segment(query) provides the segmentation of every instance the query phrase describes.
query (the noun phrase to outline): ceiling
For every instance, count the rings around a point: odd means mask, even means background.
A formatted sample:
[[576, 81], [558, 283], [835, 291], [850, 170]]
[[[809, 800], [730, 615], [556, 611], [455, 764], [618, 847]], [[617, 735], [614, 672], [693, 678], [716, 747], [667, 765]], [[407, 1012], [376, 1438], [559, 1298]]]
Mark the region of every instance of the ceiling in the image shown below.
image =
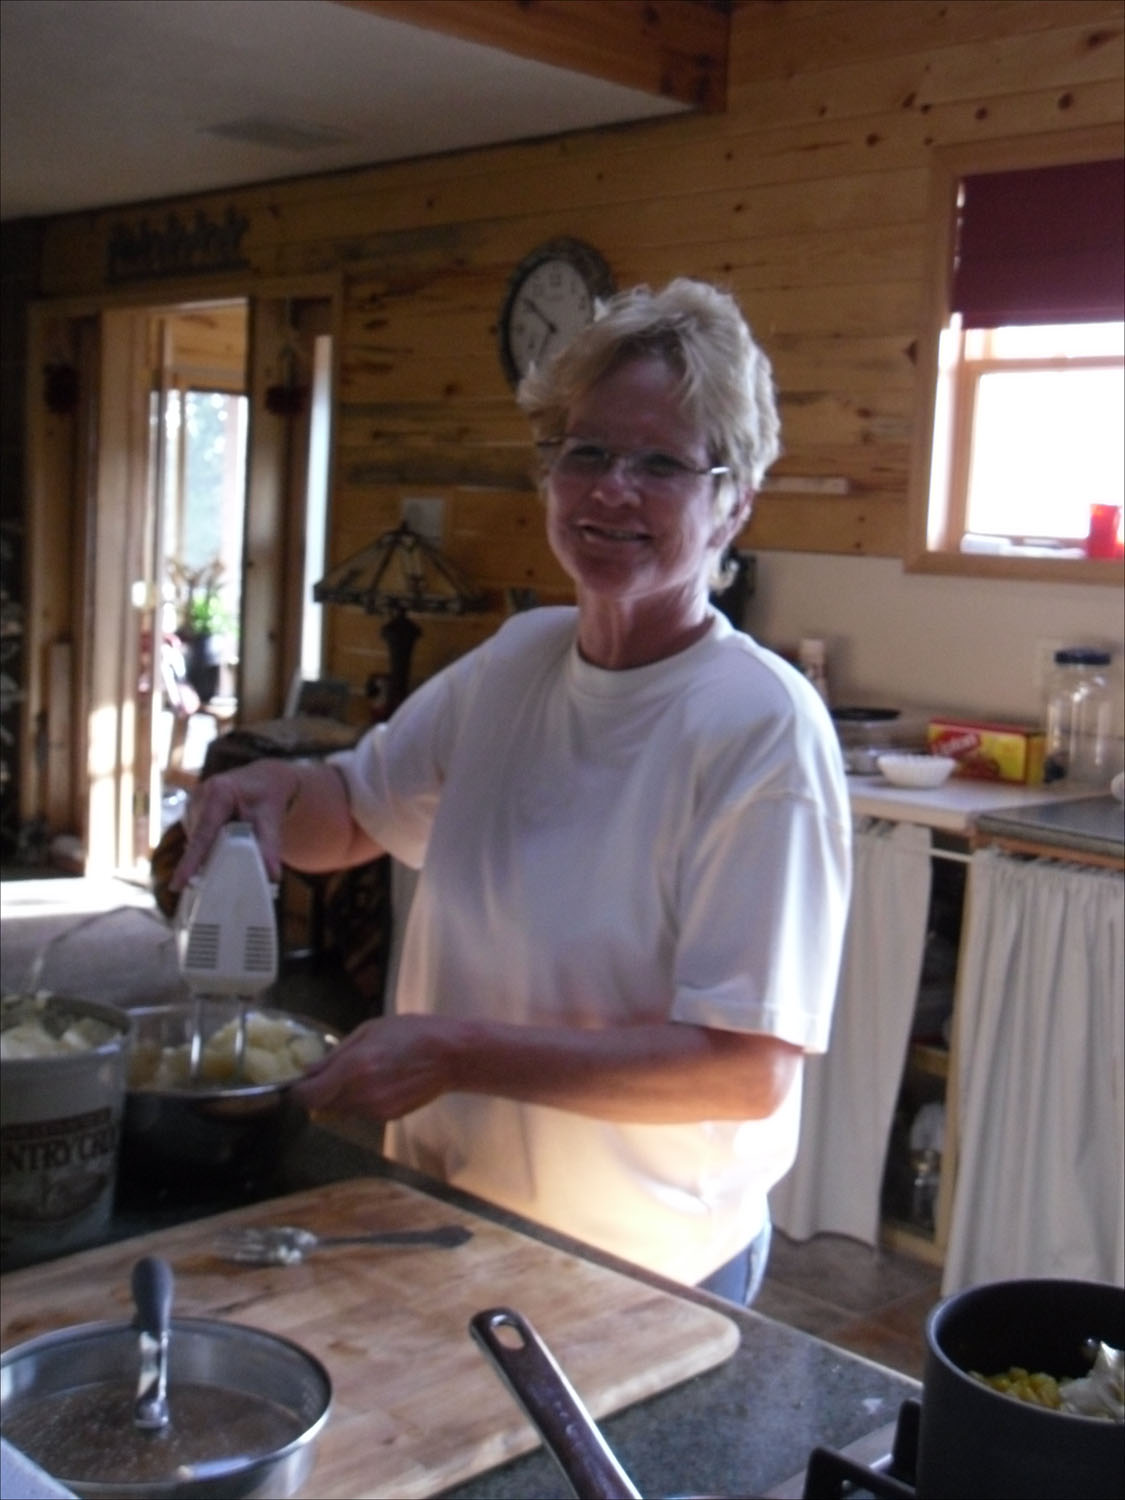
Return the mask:
[[[398, 20], [364, 6], [323, 0], [0, 0], [0, 218], [39, 217], [306, 175], [676, 113], [690, 107], [681, 101]], [[500, 19], [499, 0], [477, 1], [477, 16]], [[595, 0], [583, 0], [587, 22], [595, 20]]]

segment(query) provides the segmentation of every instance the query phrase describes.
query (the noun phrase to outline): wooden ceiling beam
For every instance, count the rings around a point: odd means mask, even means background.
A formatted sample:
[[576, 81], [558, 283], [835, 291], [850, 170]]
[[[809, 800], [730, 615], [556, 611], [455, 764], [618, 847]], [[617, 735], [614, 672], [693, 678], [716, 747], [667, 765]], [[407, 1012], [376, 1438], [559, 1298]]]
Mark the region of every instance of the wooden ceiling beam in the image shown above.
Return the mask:
[[702, 112], [721, 112], [726, 106], [727, 61], [732, 0], [332, 0], [386, 18], [438, 31], [468, 41], [677, 101]]

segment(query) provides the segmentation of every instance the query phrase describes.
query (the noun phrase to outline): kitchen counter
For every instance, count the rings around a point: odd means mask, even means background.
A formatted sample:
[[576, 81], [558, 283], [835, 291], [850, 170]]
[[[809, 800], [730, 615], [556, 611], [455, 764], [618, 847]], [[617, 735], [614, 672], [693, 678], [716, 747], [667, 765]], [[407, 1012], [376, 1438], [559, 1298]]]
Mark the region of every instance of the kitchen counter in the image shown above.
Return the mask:
[[1038, 802], [1030, 806], [991, 810], [979, 818], [976, 826], [978, 834], [1025, 841], [1039, 845], [1119, 860], [1125, 859], [1125, 805], [1108, 793], [1064, 801]]
[[1089, 796], [1090, 787], [1055, 789], [1041, 785], [1029, 786], [953, 777], [937, 788], [915, 789], [894, 786], [879, 776], [848, 775], [848, 782], [852, 814], [918, 824], [956, 834], [971, 835], [982, 817], [1003, 814], [1040, 805], [1053, 806]]
[[[645, 1495], [692, 1494], [776, 1496], [801, 1493], [798, 1480], [813, 1446], [851, 1447], [892, 1423], [902, 1401], [918, 1392], [917, 1382], [782, 1324], [620, 1262], [461, 1193], [389, 1163], [366, 1143], [311, 1126], [289, 1150], [279, 1176], [269, 1185], [250, 1185], [232, 1198], [215, 1195], [206, 1200], [142, 1202], [124, 1182], [108, 1238], [115, 1241], [189, 1221], [241, 1204], [363, 1175], [384, 1175], [547, 1244], [728, 1315], [740, 1331], [740, 1346], [729, 1360], [603, 1420], [601, 1429], [627, 1471]], [[551, 1459], [540, 1449], [446, 1491], [465, 1500], [521, 1500], [525, 1496], [566, 1497], [573, 1492]], [[503, 1287], [498, 1287], [496, 1303], [504, 1302]]]

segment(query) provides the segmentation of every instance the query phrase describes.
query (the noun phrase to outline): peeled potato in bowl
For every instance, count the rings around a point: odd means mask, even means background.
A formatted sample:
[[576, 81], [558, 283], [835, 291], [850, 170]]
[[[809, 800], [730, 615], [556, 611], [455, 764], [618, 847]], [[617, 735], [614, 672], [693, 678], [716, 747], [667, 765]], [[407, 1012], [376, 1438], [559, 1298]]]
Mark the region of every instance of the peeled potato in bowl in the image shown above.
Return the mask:
[[148, 1192], [147, 1184], [161, 1182], [168, 1192], [200, 1178], [265, 1179], [275, 1171], [284, 1150], [308, 1123], [307, 1114], [292, 1096], [290, 1084], [313, 1062], [324, 1056], [339, 1039], [329, 1028], [308, 1017], [256, 1006], [247, 1009], [247, 1045], [240, 1074], [236, 1065], [239, 1001], [210, 996], [202, 1003], [202, 1048], [198, 1078], [191, 1078], [191, 1045], [197, 1005], [192, 999], [130, 1010], [134, 1026], [122, 1137], [122, 1171], [128, 1181]]
[[[284, 1014], [267, 1015], [259, 1011], [249, 1011], [246, 1020], [246, 1048], [240, 1073], [237, 1056], [239, 1020], [235, 1015], [204, 1039], [198, 1073], [199, 1085], [252, 1085], [277, 1084], [292, 1081], [309, 1065], [324, 1056], [330, 1043], [325, 1033], [312, 1023]], [[142, 1025], [130, 1062], [128, 1083], [131, 1089], [171, 1089], [191, 1087], [191, 1020], [176, 1014], [168, 1018], [185, 1033], [183, 1041], [168, 1041], [145, 1033]]]

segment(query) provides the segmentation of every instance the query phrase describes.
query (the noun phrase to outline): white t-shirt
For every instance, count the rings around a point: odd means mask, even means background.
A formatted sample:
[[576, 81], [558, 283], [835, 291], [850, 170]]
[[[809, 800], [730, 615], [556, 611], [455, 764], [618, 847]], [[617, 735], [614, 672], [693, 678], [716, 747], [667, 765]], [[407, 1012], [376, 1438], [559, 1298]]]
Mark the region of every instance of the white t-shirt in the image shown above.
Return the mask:
[[[592, 1027], [635, 1020], [675, 1021], [779, 1037], [814, 1052], [827, 1047], [849, 893], [851, 824], [841, 758], [829, 716], [816, 692], [793, 668], [715, 615], [710, 633], [683, 653], [645, 667], [617, 672], [592, 667], [576, 651], [577, 611], [552, 607], [514, 616], [489, 641], [422, 685], [394, 715], [334, 761], [346, 775], [354, 818], [384, 849], [421, 872], [407, 925], [394, 1004], [398, 1013], [441, 1013], [519, 1023]], [[767, 1191], [791, 1166], [797, 1147], [801, 1089], [795, 1085], [781, 1109], [765, 1121], [622, 1126], [551, 1108], [474, 1095], [449, 1094], [389, 1127], [388, 1151], [396, 1159], [609, 1252], [694, 1285], [747, 1245], [765, 1222]]]

